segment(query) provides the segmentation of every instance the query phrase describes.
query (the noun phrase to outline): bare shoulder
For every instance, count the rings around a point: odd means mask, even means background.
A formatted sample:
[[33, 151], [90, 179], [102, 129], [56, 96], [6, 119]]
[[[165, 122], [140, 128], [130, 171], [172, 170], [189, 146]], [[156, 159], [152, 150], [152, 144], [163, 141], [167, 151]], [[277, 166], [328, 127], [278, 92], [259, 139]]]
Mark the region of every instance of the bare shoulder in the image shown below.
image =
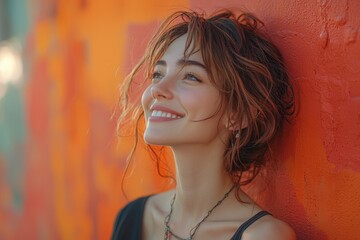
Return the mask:
[[245, 232], [243, 236], [243, 240], [261, 240], [265, 239], [270, 240], [295, 240], [296, 236], [294, 230], [286, 223], [270, 215], [263, 217], [251, 225]]

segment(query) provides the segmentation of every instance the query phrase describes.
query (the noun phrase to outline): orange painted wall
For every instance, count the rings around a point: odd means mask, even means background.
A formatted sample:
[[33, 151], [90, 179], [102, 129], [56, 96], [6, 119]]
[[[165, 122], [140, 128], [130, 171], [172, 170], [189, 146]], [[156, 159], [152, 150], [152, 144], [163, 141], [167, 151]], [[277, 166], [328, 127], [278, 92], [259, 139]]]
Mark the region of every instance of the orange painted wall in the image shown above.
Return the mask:
[[[186, 7], [211, 11], [221, 7], [241, 7], [253, 12], [265, 22], [265, 30], [282, 51], [288, 66], [291, 77], [297, 85], [299, 100], [298, 116], [292, 123], [287, 125], [275, 144], [274, 149], [277, 162], [277, 172], [267, 171], [268, 183], [260, 179], [247, 189], [264, 207], [293, 226], [299, 238], [304, 240], [347, 239], [360, 238], [360, 63], [359, 59], [360, 53], [360, 0], [296, 0], [292, 1], [242, 0], [207, 1], [203, 0], [152, 1], [86, 0], [24, 0], [27, 15], [17, 15], [18, 11], [9, 11], [10, 16], [27, 22], [27, 27], [20, 35], [14, 32], [14, 37], [25, 36], [22, 40], [25, 69], [22, 83], [10, 87], [0, 101], [0, 129], [7, 129], [8, 134], [0, 133], [0, 239], [109, 239], [114, 218], [118, 210], [126, 201], [122, 194], [120, 183], [125, 166], [125, 159], [131, 145], [131, 138], [116, 139], [115, 130], [116, 121], [110, 118], [116, 106], [119, 82], [139, 57], [156, 24], [172, 11]], [[126, 191], [130, 199], [166, 188], [166, 182], [157, 176], [154, 164], [140, 152], [130, 170], [134, 174], [126, 179]], [[3, 116], [19, 116], [20, 122]], [[19, 128], [25, 130], [16, 135]]]

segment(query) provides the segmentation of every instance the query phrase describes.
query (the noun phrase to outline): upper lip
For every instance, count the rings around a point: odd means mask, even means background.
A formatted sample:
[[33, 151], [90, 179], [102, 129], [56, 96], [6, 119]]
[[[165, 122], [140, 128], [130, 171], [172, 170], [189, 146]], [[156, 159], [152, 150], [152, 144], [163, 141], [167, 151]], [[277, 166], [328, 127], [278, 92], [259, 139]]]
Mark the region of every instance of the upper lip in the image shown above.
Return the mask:
[[153, 107], [152, 105], [150, 109], [151, 111], [151, 112], [155, 110], [169, 113], [182, 117], [184, 116], [184, 114], [177, 112], [176, 111], [164, 106], [158, 105], [153, 105]]

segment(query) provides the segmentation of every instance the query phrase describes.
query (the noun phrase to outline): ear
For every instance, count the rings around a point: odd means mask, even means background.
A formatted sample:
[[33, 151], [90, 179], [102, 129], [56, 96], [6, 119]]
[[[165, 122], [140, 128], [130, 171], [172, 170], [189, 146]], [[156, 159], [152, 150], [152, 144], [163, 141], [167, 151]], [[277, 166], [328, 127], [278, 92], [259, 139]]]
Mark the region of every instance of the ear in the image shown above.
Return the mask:
[[238, 120], [237, 122], [233, 116], [229, 117], [231, 118], [227, 118], [227, 122], [226, 125], [225, 125], [228, 130], [233, 132], [234, 131], [238, 131], [247, 127], [248, 126], [248, 122], [247, 117], [244, 117], [244, 118], [241, 124]]
[[[236, 121], [235, 114], [231, 112], [230, 116], [226, 117], [226, 128], [230, 131], [239, 131], [245, 128], [247, 128], [249, 124], [249, 120], [247, 116], [244, 116], [244, 117], [241, 123], [237, 119]], [[257, 111], [256, 109], [252, 108], [251, 113], [252, 111], [252, 118], [255, 119], [257, 114], [256, 115]]]

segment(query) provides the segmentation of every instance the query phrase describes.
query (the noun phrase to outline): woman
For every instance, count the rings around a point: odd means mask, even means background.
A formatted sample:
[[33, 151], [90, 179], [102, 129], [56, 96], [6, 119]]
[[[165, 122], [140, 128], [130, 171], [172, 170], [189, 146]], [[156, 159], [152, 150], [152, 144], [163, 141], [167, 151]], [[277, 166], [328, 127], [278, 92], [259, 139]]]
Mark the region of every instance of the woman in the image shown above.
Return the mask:
[[[114, 226], [113, 239], [199, 239], [288, 240], [295, 239], [295, 234], [289, 226], [262, 209], [239, 188], [252, 181], [268, 158], [269, 145], [280, 129], [283, 121], [293, 111], [293, 92], [280, 54], [276, 47], [259, 34], [258, 26], [261, 22], [252, 15], [247, 13], [236, 15], [229, 10], [219, 12], [208, 18], [194, 12], [177, 12], [167, 18], [150, 42], [144, 57], [129, 76], [124, 87], [124, 100], [122, 121], [131, 113], [136, 114], [137, 124], [144, 118], [146, 123], [144, 139], [154, 154], [158, 153], [153, 146], [169, 146], [174, 155], [176, 170], [176, 186], [173, 190], [135, 200], [122, 209], [118, 215]], [[147, 89], [143, 92], [141, 103], [142, 108], [130, 107], [128, 101], [128, 92], [134, 83], [136, 74], [145, 67]]]

